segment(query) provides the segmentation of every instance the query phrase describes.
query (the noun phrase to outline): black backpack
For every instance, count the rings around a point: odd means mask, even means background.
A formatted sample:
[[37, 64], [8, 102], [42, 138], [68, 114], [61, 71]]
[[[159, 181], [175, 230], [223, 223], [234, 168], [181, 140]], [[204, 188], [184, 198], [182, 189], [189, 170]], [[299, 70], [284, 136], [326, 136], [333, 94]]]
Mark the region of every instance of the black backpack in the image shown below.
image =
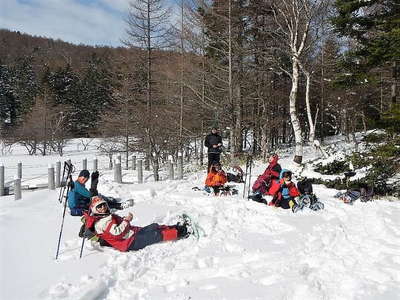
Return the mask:
[[299, 191], [302, 195], [307, 194], [311, 195], [312, 193], [313, 195], [313, 190], [311, 180], [310, 180], [306, 178], [297, 183], [297, 187]]

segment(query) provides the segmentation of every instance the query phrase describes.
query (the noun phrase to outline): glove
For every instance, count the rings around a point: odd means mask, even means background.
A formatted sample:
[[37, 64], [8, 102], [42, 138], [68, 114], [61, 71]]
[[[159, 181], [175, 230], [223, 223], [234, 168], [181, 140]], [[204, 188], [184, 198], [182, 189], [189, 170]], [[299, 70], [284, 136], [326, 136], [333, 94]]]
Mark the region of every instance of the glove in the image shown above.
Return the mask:
[[74, 189], [74, 182], [70, 180], [68, 183], [68, 186], [71, 190]]
[[94, 172], [93, 172], [91, 176], [91, 186], [90, 191], [92, 194], [92, 196], [94, 196], [98, 194], [97, 190], [98, 180], [99, 175], [98, 171]]
[[91, 176], [91, 180], [92, 182], [96, 180], [98, 180], [99, 176], [99, 172], [97, 171], [96, 171], [92, 173]]

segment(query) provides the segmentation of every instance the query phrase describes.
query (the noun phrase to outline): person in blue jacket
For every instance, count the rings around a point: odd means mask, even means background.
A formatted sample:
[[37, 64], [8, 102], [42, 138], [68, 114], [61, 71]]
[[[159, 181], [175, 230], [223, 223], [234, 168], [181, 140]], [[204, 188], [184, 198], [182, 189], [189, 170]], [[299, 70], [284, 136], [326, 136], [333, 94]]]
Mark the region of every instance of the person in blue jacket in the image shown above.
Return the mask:
[[[67, 195], [68, 206], [70, 210], [71, 215], [76, 216], [83, 216], [83, 211], [88, 210], [90, 203], [92, 197], [98, 195], [97, 187], [99, 174], [98, 171], [93, 172], [91, 176], [91, 186], [89, 191], [85, 186], [89, 179], [90, 175], [89, 170], [82, 170], [79, 174], [77, 179], [75, 182], [71, 182], [71, 188]], [[112, 199], [102, 196], [107, 202], [110, 208], [117, 209], [124, 209], [132, 204], [126, 203], [122, 203], [114, 201]]]

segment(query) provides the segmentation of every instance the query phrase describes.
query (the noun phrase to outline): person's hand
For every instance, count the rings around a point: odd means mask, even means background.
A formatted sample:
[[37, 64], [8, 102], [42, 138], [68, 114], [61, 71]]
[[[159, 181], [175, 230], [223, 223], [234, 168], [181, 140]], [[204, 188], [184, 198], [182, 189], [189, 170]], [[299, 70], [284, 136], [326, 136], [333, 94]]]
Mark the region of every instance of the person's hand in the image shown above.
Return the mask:
[[217, 148], [219, 146], [217, 145], [213, 145], [213, 148]]
[[99, 177], [99, 172], [97, 171], [93, 172], [91, 175], [91, 179], [92, 181], [96, 181]]
[[134, 214], [130, 213], [128, 215], [124, 217], [125, 220], [129, 222], [132, 221], [133, 217], [133, 215]]
[[222, 143], [218, 143], [217, 147], [218, 145], [218, 147], [222, 146]]

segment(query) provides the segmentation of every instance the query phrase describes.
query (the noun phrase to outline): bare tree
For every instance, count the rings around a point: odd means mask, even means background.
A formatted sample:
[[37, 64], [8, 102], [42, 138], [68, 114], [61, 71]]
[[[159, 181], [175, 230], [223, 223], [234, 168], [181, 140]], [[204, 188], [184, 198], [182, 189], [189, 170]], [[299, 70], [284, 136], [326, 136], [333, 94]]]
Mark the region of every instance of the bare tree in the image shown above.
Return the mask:
[[140, 0], [130, 3], [130, 9], [127, 21], [128, 28], [126, 30], [128, 37], [123, 43], [131, 47], [139, 47], [145, 50], [146, 56], [146, 118], [142, 119], [143, 125], [145, 129], [147, 136], [145, 143], [147, 150], [148, 157], [150, 157], [152, 161], [154, 175], [156, 182], [158, 179], [159, 159], [157, 147], [154, 143], [155, 139], [154, 135], [156, 130], [154, 130], [153, 105], [155, 104], [154, 91], [155, 87], [153, 78], [154, 74], [153, 64], [157, 54], [157, 50], [167, 46], [167, 39], [170, 34], [169, 18], [170, 16], [170, 9], [165, 7], [162, 0]]
[[310, 28], [314, 19], [319, 13], [324, 0], [282, 0], [278, 2], [274, 2], [273, 7], [274, 19], [279, 28], [276, 35], [284, 46], [283, 50], [290, 56], [291, 70], [289, 71], [284, 68], [282, 68], [291, 78], [292, 83], [289, 98], [289, 104], [290, 116], [295, 138], [295, 152], [294, 161], [298, 163], [302, 163], [303, 149], [302, 130], [298, 116], [296, 105], [299, 86], [300, 67], [302, 58], [307, 49], [310, 36]]

